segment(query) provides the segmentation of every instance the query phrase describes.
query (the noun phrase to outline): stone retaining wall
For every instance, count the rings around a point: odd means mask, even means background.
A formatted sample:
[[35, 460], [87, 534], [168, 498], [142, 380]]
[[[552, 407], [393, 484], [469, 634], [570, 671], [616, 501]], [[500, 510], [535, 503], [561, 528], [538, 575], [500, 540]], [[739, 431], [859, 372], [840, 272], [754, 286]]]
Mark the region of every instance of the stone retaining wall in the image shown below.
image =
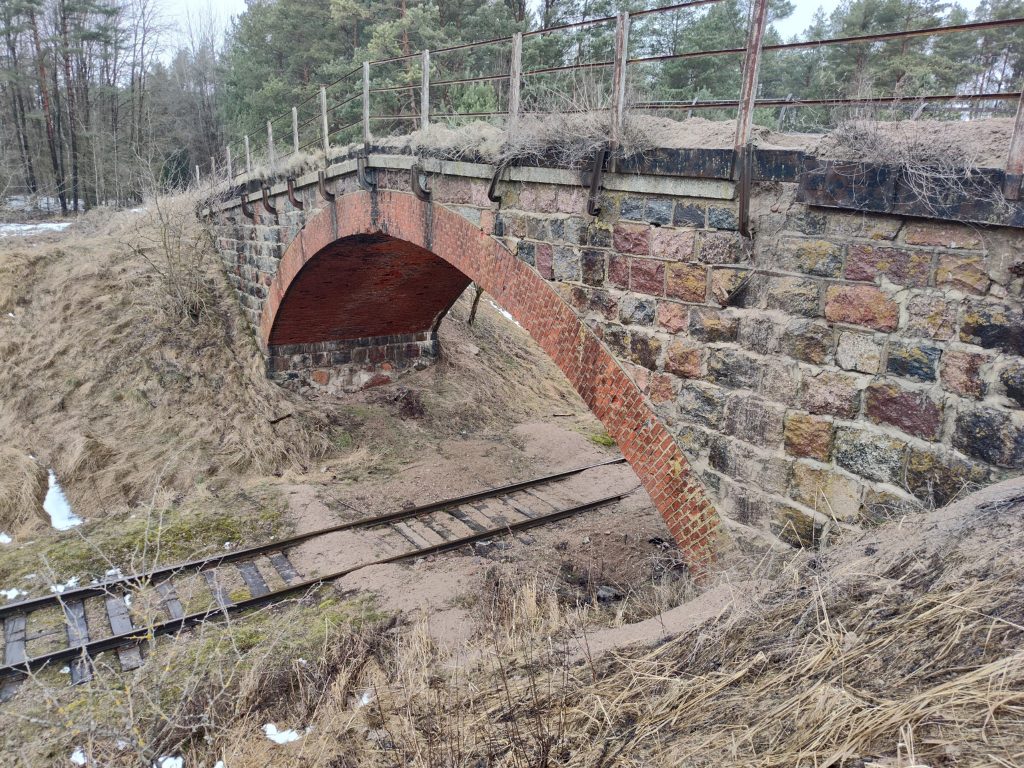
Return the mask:
[[[751, 240], [738, 235], [736, 206], [730, 199], [630, 192], [627, 188], [644, 185], [627, 177], [606, 182], [628, 190], [604, 192], [599, 217], [586, 216], [586, 190], [555, 172], [546, 184], [540, 168], [528, 180], [500, 184], [501, 207], [487, 200], [487, 175], [431, 175], [432, 202], [456, 212], [503, 243], [551, 284], [624, 366], [705, 480], [721, 512], [739, 522], [772, 530], [789, 541], [808, 543], [830, 526], [871, 521], [923, 505], [942, 505], [964, 489], [1024, 471], [1024, 261], [1021, 231], [812, 207], [796, 202], [796, 183], [755, 184]], [[255, 326], [280, 255], [303, 221], [322, 205], [313, 186], [300, 191], [307, 210], [296, 213], [280, 194], [277, 217], [260, 210], [255, 225], [230, 208], [215, 214], [220, 248], [244, 307]], [[409, 192], [408, 171], [377, 170], [378, 187]], [[338, 193], [357, 188], [350, 174], [338, 181]]]

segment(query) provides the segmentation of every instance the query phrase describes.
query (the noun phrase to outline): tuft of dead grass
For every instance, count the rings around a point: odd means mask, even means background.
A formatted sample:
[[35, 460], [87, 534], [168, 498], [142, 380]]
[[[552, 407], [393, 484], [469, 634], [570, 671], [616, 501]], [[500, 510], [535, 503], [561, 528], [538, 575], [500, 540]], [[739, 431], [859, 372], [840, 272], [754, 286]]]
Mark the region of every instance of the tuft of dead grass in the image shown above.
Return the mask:
[[46, 470], [25, 451], [6, 445], [0, 447], [0, 465], [3, 469], [0, 473], [0, 531], [16, 536], [26, 526], [30, 527], [41, 517], [43, 501], [47, 492], [48, 482]]

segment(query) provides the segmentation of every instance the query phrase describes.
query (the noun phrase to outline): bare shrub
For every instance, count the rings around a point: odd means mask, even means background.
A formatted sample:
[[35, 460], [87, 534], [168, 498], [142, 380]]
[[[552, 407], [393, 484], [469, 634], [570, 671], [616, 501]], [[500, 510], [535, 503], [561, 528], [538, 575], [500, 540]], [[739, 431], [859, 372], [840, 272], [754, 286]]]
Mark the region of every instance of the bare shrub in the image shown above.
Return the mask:
[[989, 177], [980, 173], [981, 148], [952, 134], [944, 137], [941, 132], [921, 130], [922, 123], [912, 120], [888, 121], [877, 119], [878, 114], [866, 113], [858, 117], [839, 121], [837, 127], [822, 139], [819, 149], [820, 156], [851, 162], [895, 166], [899, 168], [902, 187], [909, 191], [913, 202], [926, 207], [932, 214], [941, 215], [944, 201], [954, 202], [969, 200], [1006, 206], [999, 186], [994, 185]]

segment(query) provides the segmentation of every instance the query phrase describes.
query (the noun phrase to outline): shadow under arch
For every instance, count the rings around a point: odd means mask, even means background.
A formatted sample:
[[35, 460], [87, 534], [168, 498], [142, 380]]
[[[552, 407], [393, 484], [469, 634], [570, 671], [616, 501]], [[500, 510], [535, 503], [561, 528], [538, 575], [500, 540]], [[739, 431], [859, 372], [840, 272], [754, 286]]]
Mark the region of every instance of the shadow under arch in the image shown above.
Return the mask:
[[[270, 286], [260, 319], [260, 341], [265, 351], [275, 344], [324, 341], [349, 332], [352, 338], [379, 335], [382, 328], [434, 329], [469, 281], [473, 281], [509, 312], [558, 366], [593, 413], [602, 422], [641, 481], [690, 565], [698, 569], [714, 557], [720, 523], [718, 515], [670, 432], [658, 418], [640, 390], [593, 331], [587, 327], [538, 272], [461, 215], [403, 192], [382, 190], [344, 194], [312, 216], [286, 250]], [[389, 255], [379, 270], [364, 270], [362, 290], [352, 290], [342, 269], [332, 276], [330, 259], [355, 249], [360, 249], [361, 258]]]

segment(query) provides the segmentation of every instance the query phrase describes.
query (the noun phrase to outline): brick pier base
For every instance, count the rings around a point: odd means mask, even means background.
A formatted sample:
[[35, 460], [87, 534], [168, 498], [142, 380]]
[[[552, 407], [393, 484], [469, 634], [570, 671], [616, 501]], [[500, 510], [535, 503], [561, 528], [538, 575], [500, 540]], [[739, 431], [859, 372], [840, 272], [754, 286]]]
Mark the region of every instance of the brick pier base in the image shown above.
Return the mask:
[[347, 340], [270, 346], [268, 350], [268, 372], [272, 379], [286, 386], [298, 388], [308, 386], [328, 392], [353, 391], [386, 384], [409, 369], [421, 370], [436, 360], [439, 350], [436, 332], [424, 331], [420, 332]]

